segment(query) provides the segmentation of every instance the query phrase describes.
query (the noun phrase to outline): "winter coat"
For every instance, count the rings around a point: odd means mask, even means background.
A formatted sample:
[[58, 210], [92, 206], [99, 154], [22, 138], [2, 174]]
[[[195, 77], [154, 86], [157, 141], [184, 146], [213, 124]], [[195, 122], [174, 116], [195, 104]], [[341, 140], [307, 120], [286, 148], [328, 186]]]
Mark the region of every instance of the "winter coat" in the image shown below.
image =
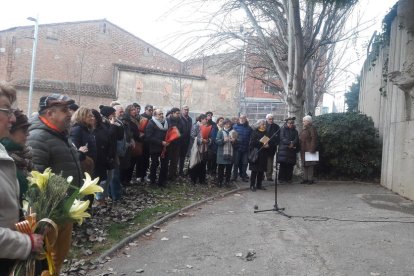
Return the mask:
[[19, 220], [19, 185], [16, 176], [16, 172], [15, 165], [12, 158], [8, 155], [6, 150], [2, 144], [0, 144], [0, 225], [0, 258], [17, 259], [26, 259], [29, 255], [31, 251], [31, 241], [28, 235], [12, 230], [15, 229], [15, 225]]
[[313, 153], [316, 152], [317, 140], [318, 140], [316, 128], [312, 125], [310, 124], [306, 126], [304, 126], [304, 127], [300, 134], [299, 139], [300, 137], [300, 147], [301, 159], [304, 166], [309, 166], [314, 165], [317, 163], [315, 161], [309, 162], [304, 162], [305, 152], [309, 152]]
[[29, 129], [30, 134], [26, 144], [32, 148], [34, 168], [38, 171], [43, 172], [46, 168], [50, 167], [55, 174], [62, 173], [63, 177], [73, 176], [72, 184], [76, 186], [80, 186], [83, 177], [79, 160], [79, 155], [77, 149], [72, 144], [65, 133], [58, 132], [48, 127], [37, 117], [35, 117]]
[[266, 135], [266, 131], [260, 131], [259, 129], [255, 129], [252, 133], [251, 138], [249, 145], [249, 152], [253, 150], [255, 147], [258, 151], [259, 149], [257, 161], [253, 163], [254, 162], [249, 162], [249, 168], [251, 171], [264, 172], [267, 170], [267, 158], [269, 154], [269, 148], [264, 148], [263, 145], [260, 141], [261, 138]]
[[[171, 116], [167, 118], [169, 128], [176, 126], [179, 131], [181, 135], [182, 134], [184, 130], [183, 125], [182, 127], [181, 119], [179, 118], [176, 119]], [[170, 143], [171, 147], [173, 145], [179, 146], [182, 138], [180, 135], [180, 138], [177, 139]]]
[[249, 148], [249, 145], [251, 137], [252, 129], [248, 124], [247, 122], [243, 124], [238, 123], [233, 125], [233, 129], [238, 133], [238, 137], [237, 142], [235, 145], [235, 150], [237, 150], [241, 152], [248, 152]]
[[192, 120], [192, 118], [188, 116], [188, 117], [181, 116], [180, 119], [182, 128], [181, 139], [188, 142], [190, 141], [192, 125], [193, 125]]
[[149, 153], [152, 154], [159, 154], [162, 152], [163, 148], [162, 142], [165, 141], [166, 134], [167, 130], [160, 129], [151, 118], [146, 128], [145, 133], [146, 140], [149, 144]]
[[271, 138], [268, 143], [269, 147], [268, 152], [269, 156], [274, 156], [276, 152], [278, 144], [279, 144], [280, 140], [280, 130], [279, 132], [280, 127], [276, 124], [275, 123], [269, 124], [266, 121], [266, 136], [270, 138]]
[[100, 176], [100, 181], [107, 180], [107, 175], [106, 171], [110, 169], [114, 168], [114, 163], [115, 155], [114, 149], [116, 149], [116, 140], [114, 141], [114, 136], [112, 136], [107, 127], [102, 123], [101, 123], [93, 130], [93, 134], [95, 138], [96, 144], [97, 158], [95, 164], [94, 178]]
[[207, 125], [211, 125], [212, 126], [211, 135], [212, 142], [209, 145], [208, 149], [210, 153], [210, 155], [214, 156], [214, 158], [216, 158], [215, 156], [217, 151], [216, 138], [219, 130], [217, 124], [213, 121], [209, 121]]
[[[277, 157], [277, 162], [280, 163], [296, 164], [296, 157], [299, 147], [299, 139], [297, 130], [294, 128], [288, 128], [286, 125], [281, 128], [280, 133], [280, 140], [278, 152]], [[295, 148], [289, 148], [289, 146], [291, 142], [293, 142], [293, 147]]]
[[[223, 157], [224, 145], [232, 142], [228, 141], [224, 141], [224, 132], [231, 136], [232, 134], [230, 133], [234, 130], [229, 130], [221, 129], [223, 130], [219, 130], [216, 138], [215, 142], [217, 146], [217, 158], [216, 160], [217, 164], [232, 164], [233, 162], [233, 158], [231, 159], [224, 159]], [[234, 157], [234, 151], [233, 153], [233, 157]]]
[[86, 126], [82, 124], [76, 123], [71, 127], [70, 134], [70, 139], [71, 141], [76, 147], [78, 150], [81, 146], [85, 146], [87, 143], [88, 151], [85, 153], [79, 152], [80, 156], [80, 161], [81, 161], [85, 160], [86, 156], [90, 157], [94, 162], [95, 163], [96, 163], [97, 157], [97, 151], [95, 138], [91, 130]]
[[0, 143], [6, 148], [7, 152], [14, 162], [16, 166], [16, 175], [19, 183], [20, 193], [20, 202], [22, 202], [24, 193], [26, 193], [28, 186], [28, 182], [27, 178], [30, 172], [33, 168], [32, 156], [29, 147], [25, 146], [15, 143], [12, 139], [8, 138], [1, 138]]

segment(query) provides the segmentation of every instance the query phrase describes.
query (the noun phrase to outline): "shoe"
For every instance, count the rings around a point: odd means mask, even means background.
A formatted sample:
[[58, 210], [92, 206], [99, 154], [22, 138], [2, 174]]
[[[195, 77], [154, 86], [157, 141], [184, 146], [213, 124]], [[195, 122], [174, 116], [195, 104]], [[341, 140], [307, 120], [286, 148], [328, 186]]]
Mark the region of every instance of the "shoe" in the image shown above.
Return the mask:
[[275, 181], [271, 178], [267, 178], [267, 181]]
[[257, 191], [256, 190], [256, 187], [254, 186], [250, 186], [250, 190], [253, 192]]
[[309, 181], [307, 180], [303, 180], [299, 183], [302, 184], [309, 184]]
[[223, 185], [223, 181], [218, 181], [217, 185], [218, 187], [222, 187]]
[[267, 190], [265, 187], [261, 186], [261, 187], [256, 188], [259, 190]]
[[230, 181], [235, 182], [237, 181], [237, 177], [233, 177], [235, 178], [231, 178]]
[[249, 182], [249, 179], [246, 177], [245, 177], [241, 179], [243, 180], [241, 181], [245, 182]]
[[306, 183], [309, 185], [311, 185], [315, 183], [313, 182], [315, 181], [311, 180]]
[[226, 181], [224, 184], [225, 187], [230, 187], [231, 185], [230, 186], [230, 181]]

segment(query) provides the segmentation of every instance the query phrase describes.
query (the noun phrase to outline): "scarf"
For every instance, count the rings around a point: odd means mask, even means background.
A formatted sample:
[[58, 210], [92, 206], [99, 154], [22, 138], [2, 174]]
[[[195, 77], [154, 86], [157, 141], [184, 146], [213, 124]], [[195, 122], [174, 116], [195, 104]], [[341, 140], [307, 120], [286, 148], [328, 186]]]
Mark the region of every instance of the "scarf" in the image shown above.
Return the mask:
[[[230, 141], [228, 141], [224, 143], [223, 148], [223, 159], [226, 160], [232, 160], [233, 156], [233, 147]], [[222, 131], [223, 135], [223, 139], [227, 137], [228, 138], [230, 138], [230, 129], [224, 129], [224, 127]]]
[[165, 120], [162, 122], [161, 122], [157, 119], [154, 117], [152, 119], [155, 124], [156, 124], [159, 129], [167, 131], [165, 130], [168, 130], [168, 124], [167, 120]]

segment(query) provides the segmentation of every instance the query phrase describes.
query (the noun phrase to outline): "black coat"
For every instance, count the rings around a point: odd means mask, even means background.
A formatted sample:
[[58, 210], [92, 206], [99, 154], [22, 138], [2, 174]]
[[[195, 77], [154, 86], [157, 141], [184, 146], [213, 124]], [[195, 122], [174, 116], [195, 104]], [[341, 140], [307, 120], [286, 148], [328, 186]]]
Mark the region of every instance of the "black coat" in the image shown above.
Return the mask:
[[97, 159], [97, 152], [95, 138], [92, 132], [85, 125], [77, 123], [75, 123], [72, 127], [70, 131], [70, 139], [71, 141], [76, 147], [78, 150], [81, 146], [85, 146], [87, 143], [88, 149], [88, 150], [85, 155], [85, 153], [80, 153], [80, 161], [83, 161], [86, 157], [87, 156], [91, 158], [95, 163]]
[[260, 131], [256, 129], [252, 131], [251, 137], [249, 145], [249, 153], [254, 149], [252, 148], [256, 148], [259, 150], [258, 154], [258, 158], [256, 162], [252, 163], [253, 162], [249, 162], [249, 168], [251, 171], [264, 172], [267, 170], [267, 158], [269, 155], [269, 148], [267, 148], [261, 147], [264, 145], [260, 141], [261, 138], [266, 135], [266, 131]]
[[[169, 128], [176, 126], [179, 131], [181, 135], [184, 131], [183, 124], [182, 126], [181, 119], [179, 118], [176, 119], [170, 116], [170, 117], [167, 118]], [[182, 135], [181, 137], [175, 140], [170, 144], [172, 145], [179, 145], [182, 138]]]
[[181, 139], [184, 141], [189, 141], [191, 136], [191, 132], [192, 126], [193, 125], [192, 118], [188, 116], [188, 118], [186, 118], [183, 116], [181, 116], [180, 119], [182, 128]]
[[165, 141], [166, 133], [168, 131], [159, 128], [155, 123], [153, 120], [150, 120], [146, 128], [145, 133], [146, 141], [148, 142], [149, 146], [149, 153], [152, 154], [159, 154], [162, 152], [163, 148], [162, 142]]
[[271, 138], [268, 143], [269, 145], [268, 154], [271, 156], [275, 155], [277, 148], [278, 145], [280, 141], [280, 130], [279, 132], [280, 127], [276, 124], [275, 123], [269, 124], [266, 121], [266, 136], [270, 138]]
[[[280, 140], [278, 152], [277, 157], [277, 162], [280, 163], [296, 164], [296, 157], [297, 153], [299, 150], [299, 139], [297, 130], [294, 128], [288, 128], [286, 125], [281, 128], [280, 133]], [[291, 142], [293, 142], [293, 147], [295, 148], [289, 148], [289, 146]]]
[[97, 154], [97, 159], [95, 163], [95, 177], [98, 176], [100, 177], [100, 181], [105, 180], [107, 177], [106, 170], [114, 168], [114, 157], [115, 159], [114, 147], [116, 151], [116, 141], [111, 135], [108, 128], [102, 124], [98, 124], [94, 130], [93, 133], [95, 137]]

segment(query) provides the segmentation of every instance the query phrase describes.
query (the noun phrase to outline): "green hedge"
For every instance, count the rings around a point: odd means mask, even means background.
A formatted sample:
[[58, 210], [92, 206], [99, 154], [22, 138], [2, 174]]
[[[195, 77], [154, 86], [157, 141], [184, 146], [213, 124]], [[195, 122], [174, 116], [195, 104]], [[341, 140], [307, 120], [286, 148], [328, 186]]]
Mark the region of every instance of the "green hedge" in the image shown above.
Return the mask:
[[382, 148], [379, 138], [378, 131], [374, 128], [374, 124], [371, 118], [365, 115], [352, 112], [347, 113], [333, 113], [321, 115], [314, 118], [314, 124], [317, 129], [319, 137], [319, 142], [318, 146], [320, 153], [320, 162], [318, 168], [319, 176], [332, 178], [345, 179], [376, 179], [380, 177]]

